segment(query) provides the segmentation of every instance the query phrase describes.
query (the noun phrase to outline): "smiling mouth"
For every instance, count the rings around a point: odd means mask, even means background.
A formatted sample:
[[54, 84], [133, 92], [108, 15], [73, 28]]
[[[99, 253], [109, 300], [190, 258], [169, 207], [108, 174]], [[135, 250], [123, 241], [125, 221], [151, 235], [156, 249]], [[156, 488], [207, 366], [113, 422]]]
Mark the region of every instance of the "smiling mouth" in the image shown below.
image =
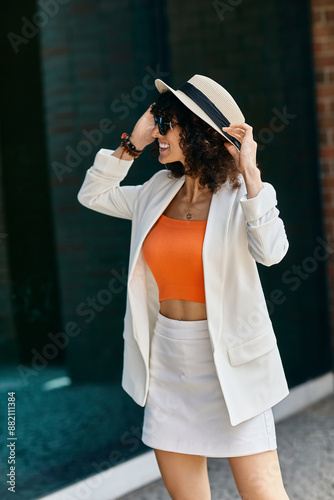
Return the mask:
[[159, 152], [165, 151], [169, 149], [169, 145], [168, 144], [160, 143], [159, 141]]

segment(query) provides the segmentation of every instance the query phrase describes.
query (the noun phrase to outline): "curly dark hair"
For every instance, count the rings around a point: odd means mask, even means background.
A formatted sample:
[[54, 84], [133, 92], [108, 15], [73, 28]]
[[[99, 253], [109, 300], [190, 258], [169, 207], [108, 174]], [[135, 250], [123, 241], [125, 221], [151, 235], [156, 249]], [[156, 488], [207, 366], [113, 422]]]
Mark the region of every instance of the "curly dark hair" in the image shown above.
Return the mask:
[[[237, 189], [242, 185], [238, 177], [240, 173], [235, 163], [233, 158], [224, 145], [227, 140], [218, 132], [189, 109], [170, 91], [165, 91], [158, 96], [151, 109], [152, 114], [159, 117], [161, 116], [167, 121], [177, 121], [181, 128], [180, 146], [185, 157], [185, 161], [187, 174], [192, 178], [199, 178], [199, 184], [203, 187], [208, 187], [214, 194], [228, 180], [232, 189]], [[179, 178], [185, 174], [185, 170], [184, 166], [181, 162], [178, 161], [166, 164], [171, 178]], [[158, 140], [156, 139], [153, 145], [152, 152], [152, 157], [157, 158], [158, 154]]]

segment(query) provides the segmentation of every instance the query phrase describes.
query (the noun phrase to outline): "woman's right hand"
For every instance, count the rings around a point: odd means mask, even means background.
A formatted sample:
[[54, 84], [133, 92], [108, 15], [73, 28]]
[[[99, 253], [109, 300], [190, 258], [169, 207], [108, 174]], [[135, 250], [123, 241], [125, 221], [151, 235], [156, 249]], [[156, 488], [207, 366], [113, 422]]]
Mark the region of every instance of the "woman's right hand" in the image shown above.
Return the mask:
[[140, 150], [144, 149], [147, 145], [151, 144], [155, 139], [152, 135], [153, 130], [155, 126], [154, 123], [154, 118], [150, 111], [154, 103], [149, 106], [149, 107], [144, 114], [140, 117], [135, 126], [130, 136], [130, 140], [134, 145], [136, 149]]

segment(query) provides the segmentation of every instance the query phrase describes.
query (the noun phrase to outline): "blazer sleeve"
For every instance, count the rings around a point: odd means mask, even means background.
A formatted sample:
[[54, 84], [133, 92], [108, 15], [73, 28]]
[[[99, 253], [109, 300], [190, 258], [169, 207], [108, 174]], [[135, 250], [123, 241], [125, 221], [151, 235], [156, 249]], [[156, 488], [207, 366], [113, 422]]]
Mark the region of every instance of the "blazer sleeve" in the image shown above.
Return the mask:
[[280, 262], [288, 251], [289, 245], [283, 221], [279, 216], [279, 211], [276, 207], [277, 203], [276, 192], [273, 186], [269, 183], [263, 182], [264, 187], [259, 192], [256, 197], [248, 199], [247, 194], [240, 197], [240, 203], [246, 220], [248, 247], [250, 253], [256, 261], [266, 266], [270, 266]]
[[132, 220], [134, 208], [142, 185], [126, 186], [120, 186], [120, 182], [125, 178], [134, 160], [123, 160], [111, 155], [115, 150], [104, 149], [100, 149], [95, 157], [94, 164], [86, 172], [83, 183], [77, 195], [77, 199], [83, 206], [101, 213], [115, 217]]

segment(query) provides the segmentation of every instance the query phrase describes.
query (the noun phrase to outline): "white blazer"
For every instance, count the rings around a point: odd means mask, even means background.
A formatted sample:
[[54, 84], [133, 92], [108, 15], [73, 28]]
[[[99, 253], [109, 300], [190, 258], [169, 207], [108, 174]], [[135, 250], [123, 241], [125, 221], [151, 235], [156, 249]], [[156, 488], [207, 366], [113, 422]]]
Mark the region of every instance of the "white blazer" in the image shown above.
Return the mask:
[[[202, 254], [208, 326], [216, 370], [228, 411], [231, 425], [236, 425], [270, 408], [288, 395], [289, 391], [275, 335], [268, 311], [256, 263], [270, 266], [281, 261], [287, 252], [289, 246], [284, 225], [277, 208], [276, 190], [267, 181], [256, 197], [248, 199], [245, 182], [241, 173], [242, 186], [234, 191], [225, 183], [212, 198], [207, 222]], [[149, 361], [151, 340], [159, 309], [159, 297], [157, 284], [143, 257], [142, 244], [149, 231], [186, 181], [184, 175], [179, 179], [169, 179], [167, 169], [159, 170], [142, 185], [120, 186], [120, 182], [125, 178], [133, 162], [111, 156], [114, 150], [102, 149], [96, 154], [93, 166], [87, 170], [84, 181], [77, 196], [80, 203], [86, 207], [110, 216], [132, 220], [127, 290], [126, 309], [124, 320], [124, 351], [122, 387], [140, 407], [145, 405], [149, 386]]]

